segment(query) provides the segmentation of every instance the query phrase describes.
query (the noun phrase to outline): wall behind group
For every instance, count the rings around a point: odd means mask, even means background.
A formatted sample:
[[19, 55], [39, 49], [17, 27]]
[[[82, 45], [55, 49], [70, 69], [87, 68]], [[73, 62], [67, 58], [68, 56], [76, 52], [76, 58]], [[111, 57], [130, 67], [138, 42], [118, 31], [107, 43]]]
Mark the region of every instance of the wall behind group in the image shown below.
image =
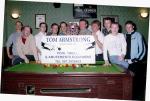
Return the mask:
[[[4, 32], [4, 36], [3, 45], [5, 46], [7, 40], [10, 34], [15, 31], [15, 22], [16, 20], [11, 18], [11, 14], [14, 10], [19, 11], [20, 15], [19, 19], [16, 19], [22, 21], [24, 25], [29, 25], [32, 27], [34, 36], [37, 32], [38, 34], [38, 29], [35, 28], [35, 14], [46, 14], [46, 22], [48, 25], [48, 32], [50, 29], [50, 25], [55, 22], [56, 23], [60, 23], [61, 21], [72, 22], [76, 22], [80, 20], [78, 19], [74, 19], [73, 16], [73, 4], [61, 4], [61, 7], [59, 8], [54, 8], [53, 3], [34, 2], [20, 1], [6, 1], [5, 10], [5, 15]], [[101, 15], [118, 15], [119, 17], [119, 22], [122, 26], [123, 30], [124, 33], [124, 24], [127, 20], [131, 20], [135, 22], [137, 26], [138, 30], [137, 31], [141, 32], [147, 41], [148, 41], [148, 35], [149, 19], [147, 18], [144, 19], [139, 16], [141, 8], [131, 7], [126, 7], [110, 6], [106, 6], [98, 5], [97, 8], [97, 19], [99, 20], [101, 19]], [[90, 23], [95, 19], [87, 19], [89, 22]]]

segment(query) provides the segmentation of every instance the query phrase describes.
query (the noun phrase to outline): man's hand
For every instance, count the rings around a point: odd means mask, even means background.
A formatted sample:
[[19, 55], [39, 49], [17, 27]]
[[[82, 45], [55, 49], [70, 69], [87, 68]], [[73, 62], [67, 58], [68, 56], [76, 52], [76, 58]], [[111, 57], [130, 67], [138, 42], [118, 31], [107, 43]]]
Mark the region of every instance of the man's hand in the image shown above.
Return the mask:
[[112, 65], [108, 62], [110, 61], [105, 61], [105, 64], [102, 66], [110, 66]]
[[40, 60], [36, 60], [36, 63], [39, 64], [42, 62]]
[[27, 58], [23, 61], [25, 61], [25, 63], [29, 63], [29, 60]]
[[93, 35], [95, 41], [99, 48], [103, 51], [103, 44], [99, 41], [98, 37], [99, 36], [93, 33], [92, 35]]
[[123, 61], [125, 56], [123, 54], [120, 56], [118, 56], [118, 59], [121, 61]]
[[127, 62], [130, 64], [132, 64], [133, 63], [131, 59], [130, 58]]
[[13, 55], [8, 55], [9, 59], [12, 59], [13, 57]]
[[95, 34], [93, 34], [95, 41], [98, 41], [98, 36]]

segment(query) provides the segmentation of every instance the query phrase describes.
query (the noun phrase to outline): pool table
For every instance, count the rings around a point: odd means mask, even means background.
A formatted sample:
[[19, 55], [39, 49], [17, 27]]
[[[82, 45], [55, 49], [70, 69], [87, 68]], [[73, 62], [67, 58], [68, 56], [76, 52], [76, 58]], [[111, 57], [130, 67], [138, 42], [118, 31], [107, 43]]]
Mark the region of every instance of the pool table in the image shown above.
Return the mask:
[[2, 73], [2, 83], [1, 88], [2, 88], [1, 92], [3, 93], [16, 94], [32, 94], [37, 95], [56, 96], [77, 97], [95, 98], [114, 99], [128, 99], [128, 100], [132, 99], [132, 79], [133, 77], [132, 72], [120, 66], [113, 64], [109, 67], [105, 67], [103, 66], [104, 62], [102, 61], [97, 61], [96, 64], [85, 65], [83, 64], [76, 67], [73, 66], [75, 65], [48, 65], [46, 66], [42, 64], [37, 64], [32, 62], [28, 64], [23, 63], [21, 64], [6, 68]]

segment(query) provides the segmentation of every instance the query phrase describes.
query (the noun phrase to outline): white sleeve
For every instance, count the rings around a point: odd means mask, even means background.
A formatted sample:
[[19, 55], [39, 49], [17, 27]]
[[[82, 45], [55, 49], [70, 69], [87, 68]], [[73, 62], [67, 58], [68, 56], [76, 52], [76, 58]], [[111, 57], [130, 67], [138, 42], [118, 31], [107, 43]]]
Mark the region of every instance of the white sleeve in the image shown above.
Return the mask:
[[35, 36], [34, 38], [31, 34], [30, 39], [30, 47], [33, 53], [35, 60], [38, 60], [38, 57], [36, 45]]
[[41, 36], [40, 38], [37, 34], [35, 37], [36, 48], [37, 47], [40, 51], [41, 47]]
[[35, 37], [36, 46], [38, 46], [38, 35], [33, 36]]
[[108, 56], [107, 51], [108, 50], [107, 47], [108, 46], [107, 37], [104, 37], [103, 50], [103, 54], [104, 60], [108, 60]]
[[127, 45], [126, 40], [124, 35], [122, 33], [121, 37], [121, 41], [122, 49], [122, 54], [125, 55], [126, 55], [127, 47]]
[[104, 36], [101, 32], [98, 38], [98, 39], [103, 45], [104, 41]]

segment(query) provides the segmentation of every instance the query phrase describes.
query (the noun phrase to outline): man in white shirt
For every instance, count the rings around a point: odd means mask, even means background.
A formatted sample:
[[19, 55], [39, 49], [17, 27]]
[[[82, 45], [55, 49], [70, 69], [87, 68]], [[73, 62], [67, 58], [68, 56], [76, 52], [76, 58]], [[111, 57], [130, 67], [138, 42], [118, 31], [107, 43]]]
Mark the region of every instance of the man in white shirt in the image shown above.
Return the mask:
[[103, 47], [104, 35], [101, 33], [100, 28], [100, 21], [96, 20], [95, 20], [91, 23], [92, 33], [92, 34], [95, 40], [96, 45], [95, 48], [96, 57], [96, 61], [100, 61], [103, 60]]
[[37, 48], [39, 60], [40, 60], [41, 54], [41, 48], [42, 48], [41, 44], [41, 40], [43, 36], [46, 36], [47, 26], [47, 24], [43, 22], [41, 23], [40, 23], [39, 27], [40, 27], [39, 29], [39, 33], [35, 35], [36, 46]]
[[[124, 58], [126, 54], [126, 46], [127, 46], [125, 38], [123, 34], [122, 33], [118, 33], [119, 28], [119, 24], [115, 22], [116, 23], [112, 23], [111, 28], [111, 32], [113, 33], [111, 33], [104, 38], [104, 47], [103, 45], [104, 51], [103, 51], [105, 63], [104, 66], [107, 66], [111, 65], [109, 62], [110, 59], [110, 62], [116, 64], [120, 65], [125, 68], [128, 68], [129, 65], [128, 62], [125, 61]], [[108, 56], [109, 57], [109, 61], [108, 58]], [[109, 53], [109, 56], [108, 55]]]

